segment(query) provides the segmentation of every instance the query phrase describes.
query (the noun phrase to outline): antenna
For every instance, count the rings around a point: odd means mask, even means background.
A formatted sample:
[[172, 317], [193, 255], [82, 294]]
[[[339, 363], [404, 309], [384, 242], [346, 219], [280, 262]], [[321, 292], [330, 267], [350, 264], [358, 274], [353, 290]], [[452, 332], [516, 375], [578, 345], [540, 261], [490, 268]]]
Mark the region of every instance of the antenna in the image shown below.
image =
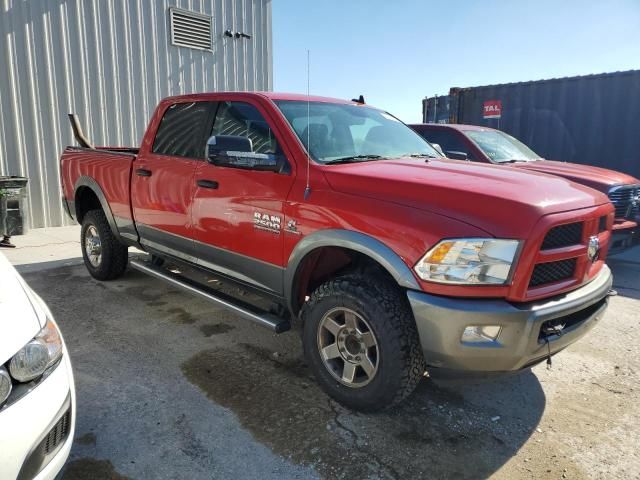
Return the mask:
[[310, 156], [310, 52], [311, 51], [307, 50], [307, 149], [306, 147], [307, 153], [306, 178], [306, 184], [304, 192], [304, 199], [306, 200], [311, 192], [310, 183], [310, 165], [311, 161]]

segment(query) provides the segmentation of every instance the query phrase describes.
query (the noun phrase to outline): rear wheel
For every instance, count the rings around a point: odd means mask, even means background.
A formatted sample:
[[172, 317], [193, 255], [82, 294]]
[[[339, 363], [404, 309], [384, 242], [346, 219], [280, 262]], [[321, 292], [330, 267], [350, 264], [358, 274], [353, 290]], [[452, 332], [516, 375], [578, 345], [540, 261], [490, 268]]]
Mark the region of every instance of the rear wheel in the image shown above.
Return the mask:
[[317, 288], [303, 307], [304, 330], [303, 343], [306, 359], [324, 390], [342, 404], [357, 410], [373, 411], [399, 403], [412, 392], [426, 370], [414, 320], [407, 300], [399, 289], [380, 278], [359, 274], [351, 274], [331, 280]]
[[102, 210], [91, 210], [84, 215], [81, 232], [81, 243], [84, 262], [87, 269], [92, 276], [99, 280], [111, 280], [120, 277], [126, 269], [128, 260], [128, 250], [126, 246], [119, 242], [113, 233]]

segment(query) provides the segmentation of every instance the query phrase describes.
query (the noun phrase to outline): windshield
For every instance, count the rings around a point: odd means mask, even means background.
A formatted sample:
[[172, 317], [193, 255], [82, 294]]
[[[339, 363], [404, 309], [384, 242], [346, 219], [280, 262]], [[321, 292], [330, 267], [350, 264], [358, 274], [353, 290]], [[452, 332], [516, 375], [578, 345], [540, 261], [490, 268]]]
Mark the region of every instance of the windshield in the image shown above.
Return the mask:
[[367, 106], [318, 102], [294, 101], [281, 101], [275, 102], [313, 159], [320, 163], [338, 163], [342, 161], [366, 161], [407, 156], [442, 157], [439, 153], [421, 137], [408, 127], [390, 114]]
[[515, 138], [500, 131], [494, 130], [466, 130], [465, 134], [474, 141], [477, 145], [491, 160], [496, 162], [523, 161], [531, 161], [540, 159], [541, 157]]

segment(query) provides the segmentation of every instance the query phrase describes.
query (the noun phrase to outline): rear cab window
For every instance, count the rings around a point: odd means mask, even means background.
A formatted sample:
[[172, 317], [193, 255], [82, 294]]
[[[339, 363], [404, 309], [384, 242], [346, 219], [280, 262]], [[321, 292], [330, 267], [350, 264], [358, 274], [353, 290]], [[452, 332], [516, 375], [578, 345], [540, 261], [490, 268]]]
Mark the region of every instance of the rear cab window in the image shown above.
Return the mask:
[[203, 159], [206, 142], [205, 133], [207, 126], [211, 124], [216, 102], [188, 102], [186, 103], [178, 103], [171, 105], [166, 109], [156, 133], [152, 149], [152, 153], [156, 154], [195, 159]]

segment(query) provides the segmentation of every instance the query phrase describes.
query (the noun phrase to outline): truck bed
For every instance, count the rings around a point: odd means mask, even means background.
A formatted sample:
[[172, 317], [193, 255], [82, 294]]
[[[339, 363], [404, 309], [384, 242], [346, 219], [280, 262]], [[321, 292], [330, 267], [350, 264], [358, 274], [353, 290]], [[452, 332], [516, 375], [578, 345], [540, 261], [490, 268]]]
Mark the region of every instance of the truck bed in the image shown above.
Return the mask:
[[[133, 221], [130, 193], [131, 171], [139, 149], [132, 147], [101, 147], [91, 148], [68, 146], [64, 151], [61, 158], [61, 178], [63, 194], [69, 205], [74, 205], [77, 188], [84, 182], [96, 181], [92, 179], [100, 179], [100, 188], [117, 222], [121, 220], [129, 223]], [[70, 208], [71, 215], [75, 217], [74, 209]]]

